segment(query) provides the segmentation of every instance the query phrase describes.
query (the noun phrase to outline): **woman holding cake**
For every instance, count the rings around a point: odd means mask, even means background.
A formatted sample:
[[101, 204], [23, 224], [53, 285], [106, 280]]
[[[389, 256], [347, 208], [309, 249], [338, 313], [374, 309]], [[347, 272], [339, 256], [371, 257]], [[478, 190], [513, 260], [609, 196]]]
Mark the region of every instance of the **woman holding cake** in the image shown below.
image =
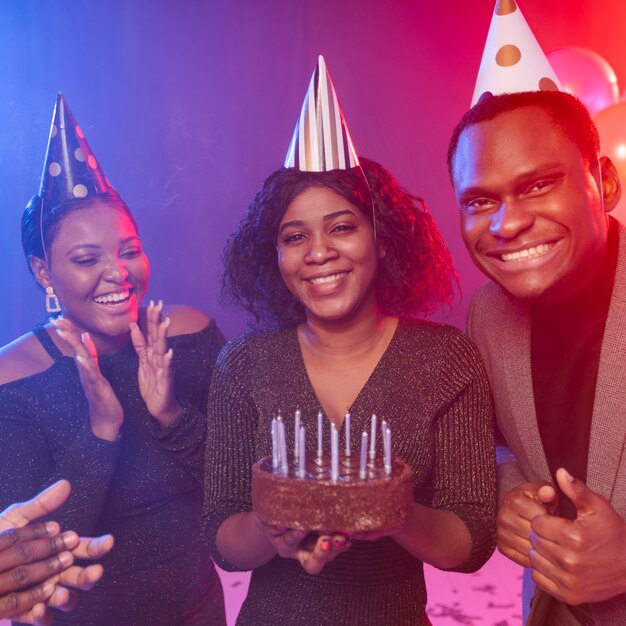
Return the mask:
[[[211, 384], [205, 494], [205, 530], [216, 559], [224, 566], [253, 570], [249, 593], [239, 616], [239, 624], [428, 624], [422, 562], [446, 569], [475, 571], [489, 558], [494, 546], [495, 480], [490, 393], [480, 358], [468, 340], [454, 328], [419, 321], [419, 317], [451, 298], [455, 276], [448, 253], [424, 204], [399, 187], [390, 174], [375, 162], [357, 158], [321, 57], [299, 120], [306, 132], [298, 125], [284, 166], [268, 178], [225, 250], [225, 291], [261, 321], [272, 323], [276, 330], [251, 333], [231, 342], [219, 357]], [[312, 539], [306, 532], [266, 526], [251, 509], [251, 466], [271, 453], [270, 422], [278, 412], [290, 417], [297, 408], [307, 425], [306, 448], [316, 449], [315, 419], [320, 408], [339, 429], [348, 409], [353, 433], [368, 431], [372, 412], [393, 424], [393, 452], [412, 467], [414, 501], [409, 519], [401, 526], [354, 538], [322, 533]], [[316, 120], [328, 125], [317, 134], [310, 129]], [[288, 440], [293, 441], [290, 419], [286, 419]]]
[[131, 212], [107, 180], [61, 94], [57, 100], [40, 189], [22, 213], [22, 242], [29, 269], [45, 293], [46, 309], [50, 316], [63, 315], [50, 323], [39, 325], [6, 347], [0, 353], [0, 508], [28, 497], [59, 478], [70, 479], [72, 492], [53, 517], [60, 525], [88, 535], [110, 533], [115, 536], [115, 548], [103, 559], [104, 575], [88, 596], [80, 595], [74, 613], [55, 612], [54, 623], [87, 626], [157, 626], [226, 624], [220, 581], [200, 537], [207, 391], [215, 359], [225, 340], [213, 321], [191, 307], [172, 307], [166, 314], [161, 304], [139, 307], [148, 287], [149, 267]]

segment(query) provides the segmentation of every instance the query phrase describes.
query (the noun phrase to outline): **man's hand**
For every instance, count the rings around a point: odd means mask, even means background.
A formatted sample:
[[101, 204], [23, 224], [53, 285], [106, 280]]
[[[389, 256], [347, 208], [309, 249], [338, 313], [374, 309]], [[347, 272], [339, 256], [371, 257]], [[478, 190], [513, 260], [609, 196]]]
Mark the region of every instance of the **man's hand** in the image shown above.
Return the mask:
[[560, 468], [556, 475], [559, 488], [577, 508], [577, 517], [574, 521], [545, 515], [535, 517], [531, 523], [532, 532], [530, 540], [532, 545], [530, 559], [534, 580], [538, 586], [559, 600], [573, 605], [606, 600], [626, 591], [626, 523], [605, 498], [587, 488], [583, 482], [572, 477], [565, 469]]
[[556, 492], [553, 486], [546, 483], [525, 483], [510, 491], [504, 496], [502, 505], [497, 516], [497, 527], [498, 549], [505, 556], [523, 567], [531, 567], [529, 556], [531, 548], [530, 538], [531, 530], [531, 522], [535, 517], [553, 513], [556, 507], [557, 501]]

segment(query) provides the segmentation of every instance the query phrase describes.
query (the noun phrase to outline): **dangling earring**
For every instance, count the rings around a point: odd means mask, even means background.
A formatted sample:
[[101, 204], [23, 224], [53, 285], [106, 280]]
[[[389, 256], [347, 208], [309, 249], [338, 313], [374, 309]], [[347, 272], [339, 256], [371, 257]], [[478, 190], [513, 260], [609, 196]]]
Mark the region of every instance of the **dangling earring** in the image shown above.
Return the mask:
[[56, 295], [52, 286], [47, 286], [45, 290], [46, 290], [45, 302], [46, 308], [47, 313], [52, 314], [61, 312], [60, 303]]

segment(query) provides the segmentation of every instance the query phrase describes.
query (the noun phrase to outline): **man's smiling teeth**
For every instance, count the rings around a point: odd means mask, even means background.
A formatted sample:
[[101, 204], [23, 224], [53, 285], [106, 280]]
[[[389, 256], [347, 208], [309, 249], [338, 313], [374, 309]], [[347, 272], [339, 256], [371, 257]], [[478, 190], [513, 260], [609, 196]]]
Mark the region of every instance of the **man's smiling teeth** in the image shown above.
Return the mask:
[[94, 297], [95, 302], [104, 304], [111, 303], [119, 302], [128, 299], [130, 294], [129, 290], [123, 290], [125, 291], [110, 294], [103, 296]]
[[347, 272], [343, 272], [339, 273], [333, 274], [327, 276], [319, 277], [308, 279], [310, 283], [315, 284], [320, 284], [329, 283], [342, 278], [347, 275]]
[[501, 254], [501, 259], [506, 262], [524, 259], [533, 259], [541, 256], [550, 250], [556, 243], [545, 243], [515, 252]]

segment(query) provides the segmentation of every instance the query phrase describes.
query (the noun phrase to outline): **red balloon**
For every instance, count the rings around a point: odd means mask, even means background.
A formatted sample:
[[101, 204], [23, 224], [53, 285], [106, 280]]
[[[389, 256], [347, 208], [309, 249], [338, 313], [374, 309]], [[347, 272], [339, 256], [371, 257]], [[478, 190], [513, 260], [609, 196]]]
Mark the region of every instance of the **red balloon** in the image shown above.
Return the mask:
[[616, 74], [608, 62], [596, 52], [582, 47], [570, 46], [557, 49], [548, 53], [547, 56], [550, 63], [562, 84], [563, 90], [576, 96], [586, 105], [591, 115], [618, 102], [619, 98], [619, 91]]

